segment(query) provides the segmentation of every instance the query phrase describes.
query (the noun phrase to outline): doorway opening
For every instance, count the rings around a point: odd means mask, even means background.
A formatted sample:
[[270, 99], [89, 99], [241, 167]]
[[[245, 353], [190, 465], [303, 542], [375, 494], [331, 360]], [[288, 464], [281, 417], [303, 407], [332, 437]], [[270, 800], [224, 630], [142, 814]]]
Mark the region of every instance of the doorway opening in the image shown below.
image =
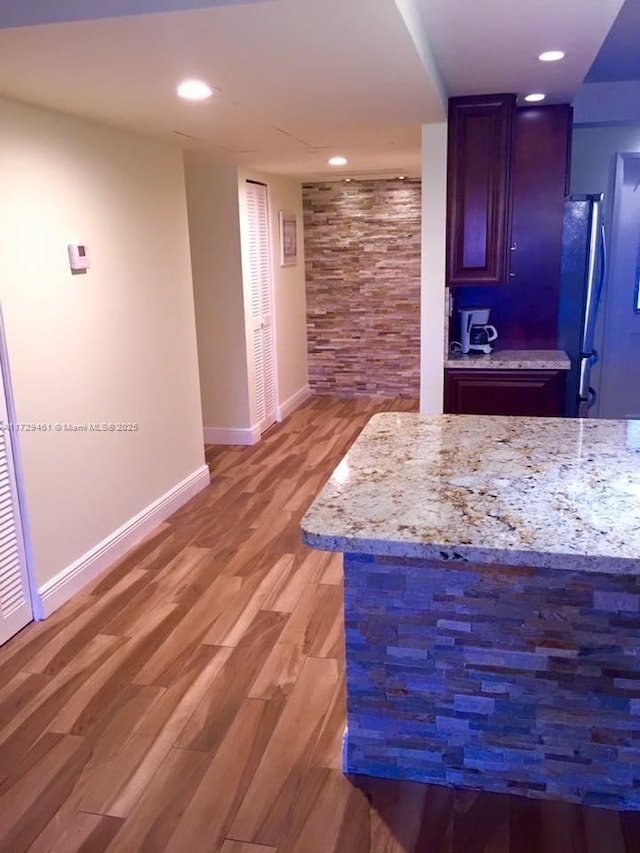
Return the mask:
[[640, 267], [640, 152], [616, 154], [609, 274], [605, 299], [598, 414], [599, 418], [640, 419], [640, 289], [639, 285]]

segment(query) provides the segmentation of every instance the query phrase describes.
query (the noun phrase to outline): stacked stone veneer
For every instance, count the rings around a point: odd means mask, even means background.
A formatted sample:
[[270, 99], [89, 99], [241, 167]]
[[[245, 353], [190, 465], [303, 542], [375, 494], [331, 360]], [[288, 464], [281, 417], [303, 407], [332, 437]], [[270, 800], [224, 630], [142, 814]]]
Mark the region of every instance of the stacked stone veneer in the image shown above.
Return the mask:
[[479, 567], [462, 563], [440, 564], [380, 557], [345, 555], [348, 728], [345, 769], [350, 772], [565, 800], [616, 808], [640, 809], [640, 583], [633, 577], [509, 567]]
[[421, 181], [406, 179], [311, 184], [303, 186], [307, 303], [307, 321], [310, 386], [314, 392], [347, 396], [419, 396], [420, 314]]

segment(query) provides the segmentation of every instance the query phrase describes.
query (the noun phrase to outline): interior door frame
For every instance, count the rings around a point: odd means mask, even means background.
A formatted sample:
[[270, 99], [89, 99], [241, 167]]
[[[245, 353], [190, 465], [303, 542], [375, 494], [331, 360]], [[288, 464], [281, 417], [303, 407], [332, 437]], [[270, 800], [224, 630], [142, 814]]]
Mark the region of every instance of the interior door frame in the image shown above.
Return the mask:
[[[15, 430], [8, 430], [11, 455], [9, 462], [13, 471], [16, 497], [19, 509], [18, 518], [19, 526], [18, 537], [18, 547], [25, 565], [28, 584], [28, 591], [33, 621], [41, 621], [45, 619], [45, 614], [42, 598], [39, 593], [35, 576], [31, 535], [25, 497], [24, 481], [19, 442], [19, 433]], [[10, 423], [17, 423], [5, 329], [3, 310], [0, 304], [0, 364], [8, 421]]]
[[270, 256], [270, 286], [271, 312], [272, 343], [273, 349], [274, 391], [275, 419], [274, 424], [283, 420], [280, 416], [280, 397], [278, 360], [279, 356], [276, 301], [276, 272], [279, 267], [279, 247], [276, 242], [279, 238], [278, 211], [274, 211], [271, 200], [271, 187], [266, 183], [268, 240]]
[[[270, 279], [269, 283], [271, 311], [272, 350], [273, 370], [274, 406], [274, 417], [272, 423], [263, 430], [260, 423], [256, 424], [261, 436], [269, 428], [280, 420], [280, 393], [278, 375], [278, 338], [275, 288], [276, 274], [276, 255], [275, 236], [278, 232], [274, 225], [270, 186], [265, 181], [250, 177], [245, 177], [244, 186], [245, 196], [243, 200], [244, 215], [247, 216], [247, 201], [246, 196], [247, 184], [253, 184], [264, 188], [266, 196], [267, 220], [267, 240], [269, 255], [269, 273]], [[250, 305], [251, 300], [249, 295], [245, 304]], [[247, 222], [247, 235], [248, 233], [248, 220]]]

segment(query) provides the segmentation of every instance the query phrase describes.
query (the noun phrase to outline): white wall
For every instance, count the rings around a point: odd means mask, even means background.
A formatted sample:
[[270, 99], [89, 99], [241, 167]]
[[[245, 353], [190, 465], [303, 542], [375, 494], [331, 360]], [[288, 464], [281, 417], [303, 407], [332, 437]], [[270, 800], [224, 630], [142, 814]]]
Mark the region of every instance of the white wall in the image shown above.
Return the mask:
[[605, 124], [640, 123], [640, 81], [635, 80], [584, 84], [579, 88], [573, 101], [574, 117], [574, 124]]
[[[302, 186], [298, 180], [240, 169], [238, 174], [241, 211], [245, 204], [247, 180], [263, 182], [268, 188], [274, 295], [278, 400], [281, 407], [285, 406], [285, 415], [290, 406], [289, 401], [297, 401], [308, 392], [308, 365], [306, 319], [306, 294]], [[279, 211], [291, 211], [297, 214], [297, 236], [298, 258], [297, 265], [280, 267], [279, 224]]]
[[422, 126], [422, 228], [421, 355], [420, 412], [428, 414], [438, 414], [443, 412], [445, 326], [445, 248], [446, 214], [447, 128], [446, 122]]
[[[93, 548], [131, 518], [203, 466], [202, 431], [182, 156], [179, 151], [134, 135], [10, 101], [0, 100], [0, 290], [18, 421], [44, 423], [130, 422], [138, 424], [137, 432], [30, 432], [21, 434], [21, 452], [37, 582], [41, 586]], [[71, 275], [66, 244], [86, 240], [92, 267], [85, 275]]]
[[185, 168], [198, 344], [200, 379], [205, 430], [245, 430], [251, 427], [244, 320], [244, 310], [237, 167], [214, 164], [204, 153], [185, 153]]
[[640, 124], [628, 126], [615, 126], [581, 127], [574, 128], [572, 142], [571, 183], [571, 193], [589, 193], [606, 192], [608, 197], [612, 196], [615, 155], [618, 152], [629, 152], [640, 151]]

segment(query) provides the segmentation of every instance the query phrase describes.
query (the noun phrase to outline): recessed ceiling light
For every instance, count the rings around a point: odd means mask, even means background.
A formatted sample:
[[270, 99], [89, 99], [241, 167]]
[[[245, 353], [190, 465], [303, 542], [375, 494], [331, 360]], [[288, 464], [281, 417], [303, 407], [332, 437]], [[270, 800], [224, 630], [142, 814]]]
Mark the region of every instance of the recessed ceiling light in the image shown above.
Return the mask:
[[188, 79], [179, 84], [177, 88], [177, 92], [180, 97], [184, 99], [197, 101], [209, 98], [212, 94], [213, 90], [209, 85], [202, 81], [194, 79]]
[[341, 166], [346, 165], [348, 161], [345, 157], [340, 156], [336, 156], [329, 159], [328, 164], [332, 166]]
[[403, 175], [401, 175], [397, 177], [399, 178], [397, 179], [401, 180], [405, 180], [405, 176]]
[[551, 62], [560, 60], [564, 58], [566, 54], [562, 51], [556, 50], [552, 50], [541, 53], [538, 57], [539, 60], [545, 62]]
[[351, 182], [352, 179], [350, 178], [345, 178], [345, 182]]
[[533, 93], [524, 97], [524, 100], [528, 102], [539, 102], [545, 99], [545, 94], [539, 93]]

